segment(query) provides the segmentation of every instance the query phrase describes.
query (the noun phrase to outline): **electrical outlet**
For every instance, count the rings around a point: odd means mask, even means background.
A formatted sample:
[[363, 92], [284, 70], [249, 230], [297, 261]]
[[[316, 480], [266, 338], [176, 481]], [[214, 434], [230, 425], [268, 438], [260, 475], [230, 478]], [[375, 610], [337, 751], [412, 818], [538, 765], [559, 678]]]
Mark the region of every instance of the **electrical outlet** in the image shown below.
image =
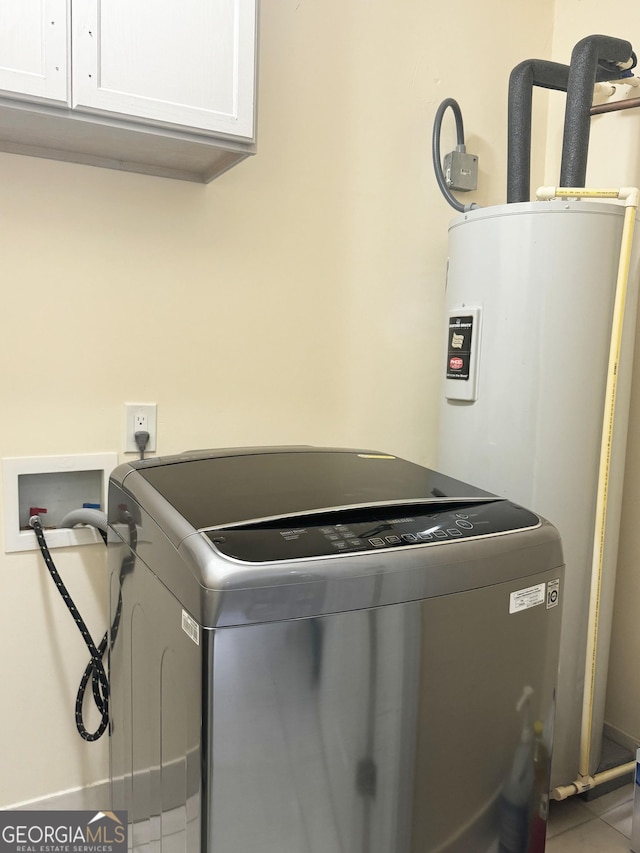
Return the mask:
[[138, 411], [134, 416], [134, 433], [140, 431], [148, 431], [148, 419], [146, 411]]
[[125, 406], [125, 453], [140, 453], [135, 441], [135, 434], [137, 431], [144, 430], [149, 432], [149, 440], [144, 453], [156, 451], [156, 435], [157, 407], [156, 403], [146, 404], [127, 403]]

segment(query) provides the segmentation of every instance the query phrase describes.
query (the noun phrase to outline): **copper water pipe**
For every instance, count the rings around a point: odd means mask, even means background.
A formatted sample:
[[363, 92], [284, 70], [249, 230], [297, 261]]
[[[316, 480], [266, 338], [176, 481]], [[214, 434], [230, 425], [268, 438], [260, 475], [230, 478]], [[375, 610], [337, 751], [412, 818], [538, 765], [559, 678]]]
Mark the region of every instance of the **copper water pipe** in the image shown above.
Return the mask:
[[593, 106], [590, 109], [590, 115], [594, 115], [611, 112], [626, 110], [640, 107], [640, 97], [636, 97], [613, 102], [609, 102]]

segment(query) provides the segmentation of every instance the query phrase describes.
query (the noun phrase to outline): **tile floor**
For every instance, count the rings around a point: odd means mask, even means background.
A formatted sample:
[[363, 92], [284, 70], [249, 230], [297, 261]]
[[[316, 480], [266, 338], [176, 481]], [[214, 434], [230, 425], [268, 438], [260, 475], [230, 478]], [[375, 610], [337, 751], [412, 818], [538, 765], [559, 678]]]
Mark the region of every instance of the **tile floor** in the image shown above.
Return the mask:
[[629, 784], [589, 802], [574, 797], [561, 802], [551, 802], [547, 833], [546, 853], [628, 853], [631, 827], [633, 800], [633, 782]]

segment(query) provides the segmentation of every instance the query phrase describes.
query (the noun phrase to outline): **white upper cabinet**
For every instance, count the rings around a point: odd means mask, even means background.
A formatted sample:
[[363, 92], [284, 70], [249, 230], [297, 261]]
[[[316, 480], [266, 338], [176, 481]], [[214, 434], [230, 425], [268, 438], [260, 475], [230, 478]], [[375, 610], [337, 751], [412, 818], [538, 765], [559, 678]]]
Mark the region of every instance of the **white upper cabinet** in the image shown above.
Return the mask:
[[68, 38], [69, 28], [69, 10], [67, 0], [0, 0], [0, 88], [9, 96], [35, 98], [45, 101], [52, 101], [69, 104], [69, 76], [70, 70]]
[[78, 0], [72, 0], [73, 107], [87, 111], [136, 117], [148, 121], [199, 129], [205, 132], [249, 139], [253, 138], [255, 33], [256, 19], [255, 0]]
[[256, 33], [258, 0], [0, 0], [0, 150], [198, 181], [209, 181], [255, 151]]

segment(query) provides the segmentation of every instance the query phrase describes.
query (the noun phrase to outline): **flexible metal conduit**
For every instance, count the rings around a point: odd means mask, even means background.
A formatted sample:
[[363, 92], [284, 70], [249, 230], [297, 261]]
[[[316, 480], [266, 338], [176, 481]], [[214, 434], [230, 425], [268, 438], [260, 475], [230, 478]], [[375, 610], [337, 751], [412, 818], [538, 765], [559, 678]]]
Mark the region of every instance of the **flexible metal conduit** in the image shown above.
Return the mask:
[[456, 125], [457, 143], [456, 150], [465, 152], [464, 127], [461, 110], [457, 101], [452, 98], [446, 98], [439, 106], [435, 114], [432, 136], [432, 157], [435, 176], [439, 187], [446, 201], [458, 212], [466, 212], [477, 208], [478, 204], [474, 203], [463, 205], [453, 194], [447, 184], [443, 171], [440, 144], [440, 139], [443, 117], [447, 109], [451, 109], [454, 115]]

